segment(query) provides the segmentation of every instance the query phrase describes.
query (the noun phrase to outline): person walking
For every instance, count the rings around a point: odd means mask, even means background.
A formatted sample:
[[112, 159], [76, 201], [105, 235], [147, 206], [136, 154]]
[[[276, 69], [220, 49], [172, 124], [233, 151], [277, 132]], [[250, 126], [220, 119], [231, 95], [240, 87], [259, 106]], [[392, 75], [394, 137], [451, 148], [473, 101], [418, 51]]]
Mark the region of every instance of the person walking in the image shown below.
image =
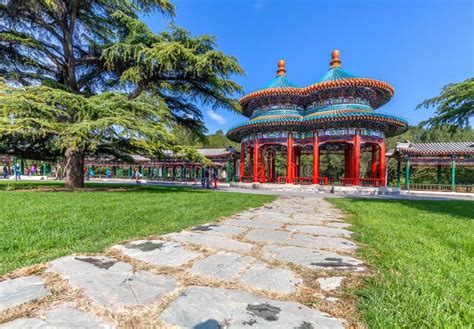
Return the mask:
[[3, 176], [6, 180], [8, 177], [8, 168], [5, 164], [5, 166], [3, 166]]
[[206, 188], [209, 189], [210, 187], [210, 174], [208, 169], [206, 169], [204, 173]]
[[213, 168], [212, 175], [213, 182], [215, 190], [216, 188], [217, 190], [218, 180], [219, 173], [217, 168]]
[[35, 164], [33, 163], [30, 167], [30, 172], [31, 176], [35, 176], [36, 175], [36, 171], [37, 169]]
[[205, 188], [206, 184], [206, 182], [205, 173], [207, 169], [205, 168], [201, 169], [203, 170], [201, 177], [201, 180], [202, 188]]
[[55, 180], [59, 180], [62, 179], [62, 173], [61, 175], [62, 170], [61, 166], [58, 162], [55, 168]]
[[226, 181], [227, 177], [227, 173], [226, 170], [222, 170], [221, 173], [221, 177], [223, 181]]
[[136, 170], [134, 175], [135, 179], [137, 185], [141, 185], [141, 181], [140, 180], [142, 176], [142, 175], [138, 169]]
[[14, 168], [15, 172], [15, 180], [21, 180], [21, 172], [20, 165], [17, 163], [16, 163]]

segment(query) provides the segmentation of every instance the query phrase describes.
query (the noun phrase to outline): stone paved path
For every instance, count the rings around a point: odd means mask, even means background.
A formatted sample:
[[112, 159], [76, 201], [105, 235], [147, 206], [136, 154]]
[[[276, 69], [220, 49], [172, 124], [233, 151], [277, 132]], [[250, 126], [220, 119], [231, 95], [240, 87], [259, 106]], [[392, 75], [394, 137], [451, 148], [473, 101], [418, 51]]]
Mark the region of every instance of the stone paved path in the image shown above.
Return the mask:
[[365, 271], [364, 264], [353, 255], [357, 246], [350, 238], [352, 233], [343, 219], [344, 215], [323, 199], [297, 196], [285, 196], [261, 208], [245, 211], [215, 223], [198, 226], [182, 232], [112, 246], [104, 255], [74, 255], [55, 260], [33, 275], [0, 281], [0, 323], [0, 328], [53, 328], [76, 327], [86, 328], [143, 327], [170, 327], [203, 329], [220, 328], [339, 328], [353, 324], [346, 314], [351, 308], [346, 305], [342, 288], [356, 273]]

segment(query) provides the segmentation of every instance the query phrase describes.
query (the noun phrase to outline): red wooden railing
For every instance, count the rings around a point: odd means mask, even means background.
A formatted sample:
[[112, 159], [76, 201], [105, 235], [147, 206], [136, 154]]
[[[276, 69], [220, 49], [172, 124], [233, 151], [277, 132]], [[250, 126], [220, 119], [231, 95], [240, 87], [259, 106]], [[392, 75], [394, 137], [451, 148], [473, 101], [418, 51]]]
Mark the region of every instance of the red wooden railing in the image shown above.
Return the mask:
[[362, 186], [369, 186], [378, 187], [383, 185], [383, 181], [382, 179], [370, 178], [360, 178], [359, 180], [359, 184]]
[[294, 180], [294, 184], [298, 184], [307, 185], [312, 184], [312, 177], [295, 177]]
[[[339, 180], [331, 179], [327, 177], [319, 177], [317, 184], [327, 186], [327, 185], [336, 186], [356, 186], [356, 178], [343, 178]], [[378, 187], [383, 185], [383, 179], [365, 178], [360, 178], [357, 183], [361, 186], [369, 186]], [[312, 184], [312, 177], [294, 177], [294, 184], [308, 185]], [[284, 184], [288, 181], [286, 176], [278, 176], [275, 183]], [[241, 179], [242, 182], [253, 182], [253, 176], [242, 176]], [[259, 181], [262, 182], [261, 177], [259, 177]], [[429, 185], [428, 183], [424, 185]]]
[[351, 186], [356, 185], [356, 179], [354, 178], [344, 178], [340, 181], [342, 181], [342, 185], [345, 186]]
[[240, 180], [243, 182], [253, 182], [253, 176], [240, 176]]
[[327, 186], [329, 183], [329, 179], [326, 177], [319, 177], [318, 180], [319, 185], [323, 185]]

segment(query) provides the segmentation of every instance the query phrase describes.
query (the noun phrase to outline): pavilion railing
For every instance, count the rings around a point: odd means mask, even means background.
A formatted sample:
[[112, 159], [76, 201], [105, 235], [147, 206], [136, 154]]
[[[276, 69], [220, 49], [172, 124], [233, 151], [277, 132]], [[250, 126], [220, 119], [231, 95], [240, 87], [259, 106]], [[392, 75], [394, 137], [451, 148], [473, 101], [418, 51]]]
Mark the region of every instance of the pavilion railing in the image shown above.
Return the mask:
[[327, 184], [325, 185], [336, 186], [341, 186], [342, 184], [341, 180], [332, 178], [330, 179], [331, 178], [326, 178], [327, 180]]
[[345, 186], [352, 186], [356, 185], [356, 179], [354, 178], [342, 178], [342, 185]]
[[308, 185], [312, 184], [312, 177], [295, 177], [294, 180], [294, 184]]
[[241, 181], [244, 182], [252, 182], [253, 180], [253, 176], [240, 176]]
[[329, 184], [329, 180], [328, 177], [319, 177], [318, 180], [319, 185], [323, 185], [327, 186]]
[[359, 180], [359, 184], [362, 186], [367, 186], [378, 187], [382, 186], [383, 182], [383, 180], [382, 179], [370, 178], [360, 178]]
[[[453, 189], [452, 185], [448, 184], [437, 184], [415, 183], [411, 183], [409, 187], [409, 190], [421, 191], [428, 191], [449, 192], [453, 192]], [[456, 185], [454, 191], [454, 192], [463, 193], [474, 193], [474, 185]], [[404, 187], [402, 187], [403, 190], [407, 189]]]
[[285, 176], [281, 176], [277, 177], [277, 183], [280, 184], [285, 184], [287, 179], [287, 177]]

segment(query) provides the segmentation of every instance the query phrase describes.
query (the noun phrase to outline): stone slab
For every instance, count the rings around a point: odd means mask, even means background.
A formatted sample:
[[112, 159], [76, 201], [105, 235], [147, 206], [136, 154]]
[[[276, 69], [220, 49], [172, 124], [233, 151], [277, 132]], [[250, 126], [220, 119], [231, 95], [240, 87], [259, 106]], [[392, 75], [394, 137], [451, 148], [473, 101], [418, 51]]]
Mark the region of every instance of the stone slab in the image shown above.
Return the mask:
[[319, 236], [312, 236], [304, 234], [293, 234], [290, 240], [285, 242], [289, 245], [297, 246], [302, 247], [320, 249], [326, 249], [338, 251], [344, 251], [353, 250], [357, 249], [357, 245], [353, 242], [344, 238], [337, 237]]
[[32, 276], [21, 277], [14, 279], [10, 279], [0, 282], [0, 312], [40, 298], [48, 295], [49, 293], [45, 286], [41, 277], [32, 275]]
[[27, 318], [20, 318], [0, 325], [0, 328], [11, 329], [36, 328], [40, 329], [63, 328], [93, 328], [106, 329], [115, 328], [115, 326], [107, 323], [97, 316], [86, 312], [80, 311], [66, 304], [64, 304], [49, 310], [41, 312], [40, 313], [39, 317]]
[[197, 261], [189, 271], [191, 273], [209, 277], [220, 280], [229, 281], [237, 278], [240, 272], [246, 269], [255, 259], [249, 256], [241, 256], [234, 253], [224, 252], [220, 252], [204, 259]]
[[352, 257], [338, 254], [334, 252], [299, 247], [291, 246], [267, 245], [263, 247], [263, 257], [269, 260], [276, 259], [285, 262], [292, 263], [303, 266], [309, 269], [322, 270], [347, 271], [354, 271], [358, 272], [366, 270], [365, 269], [362, 261]]
[[325, 226], [337, 228], [347, 228], [352, 226], [351, 224], [342, 222], [329, 222], [325, 223]]
[[122, 245], [118, 245], [111, 247], [118, 250], [129, 257], [155, 265], [162, 266], [178, 267], [200, 256], [202, 254], [195, 252], [186, 250], [180, 243], [158, 240], [138, 240]]
[[340, 286], [342, 282], [345, 277], [339, 276], [336, 277], [320, 278], [317, 279], [317, 281], [320, 285], [321, 290], [325, 291], [329, 291], [338, 289]]
[[292, 232], [298, 232], [316, 235], [338, 236], [343, 237], [350, 238], [353, 232], [343, 229], [330, 227], [320, 226], [298, 225], [290, 225], [285, 228]]
[[215, 288], [192, 286], [173, 302], [161, 313], [160, 318], [165, 324], [182, 328], [218, 329], [223, 328], [261, 328], [282, 329], [295, 328], [304, 329], [327, 328], [344, 328], [345, 321], [341, 319], [332, 317], [327, 314], [298, 303], [285, 301], [278, 301], [254, 296], [248, 293], [234, 290]]
[[166, 236], [177, 241], [185, 243], [189, 243], [199, 245], [213, 249], [220, 249], [241, 252], [249, 252], [253, 249], [253, 245], [235, 240], [226, 237], [213, 235], [214, 234], [208, 234], [189, 232], [182, 232], [176, 233], [169, 234]]
[[285, 223], [275, 221], [265, 220], [248, 220], [234, 219], [230, 219], [224, 222], [227, 225], [242, 226], [240, 227], [255, 228], [276, 229], [280, 228]]
[[292, 233], [284, 231], [271, 230], [261, 229], [256, 229], [248, 232], [245, 236], [246, 239], [251, 241], [265, 243], [286, 243], [291, 240]]
[[121, 262], [113, 258], [102, 256], [68, 256], [53, 261], [48, 271], [59, 273], [68, 280], [72, 287], [82, 289], [95, 302], [108, 308], [113, 309], [123, 307], [139, 307], [160, 301], [163, 296], [176, 288], [177, 284], [175, 277], [164, 275], [157, 275], [144, 271], [134, 271], [133, 267], [127, 263]]
[[290, 218], [290, 214], [288, 213], [284, 213], [280, 211], [276, 210], [272, 211], [266, 210], [256, 210], [254, 213], [255, 219], [259, 219], [264, 218], [265, 220], [278, 221], [286, 221]]
[[236, 235], [238, 235], [246, 231], [246, 228], [241, 227], [224, 225], [210, 224], [206, 224], [204, 225], [198, 226], [191, 229], [192, 231], [199, 232], [204, 232], [207, 234], [213, 234], [222, 235], [230, 237]]
[[248, 232], [245, 236], [246, 239], [255, 242], [275, 244], [298, 246], [307, 248], [339, 250], [353, 250], [357, 249], [357, 245], [352, 241], [339, 237], [315, 236], [304, 234], [295, 234], [290, 232], [273, 230], [257, 229]]
[[295, 292], [298, 286], [303, 283], [303, 280], [297, 277], [291, 270], [280, 268], [268, 268], [263, 262], [258, 262], [250, 267], [250, 269], [240, 277], [240, 281], [244, 284], [257, 289], [274, 292], [282, 294], [289, 294]]

